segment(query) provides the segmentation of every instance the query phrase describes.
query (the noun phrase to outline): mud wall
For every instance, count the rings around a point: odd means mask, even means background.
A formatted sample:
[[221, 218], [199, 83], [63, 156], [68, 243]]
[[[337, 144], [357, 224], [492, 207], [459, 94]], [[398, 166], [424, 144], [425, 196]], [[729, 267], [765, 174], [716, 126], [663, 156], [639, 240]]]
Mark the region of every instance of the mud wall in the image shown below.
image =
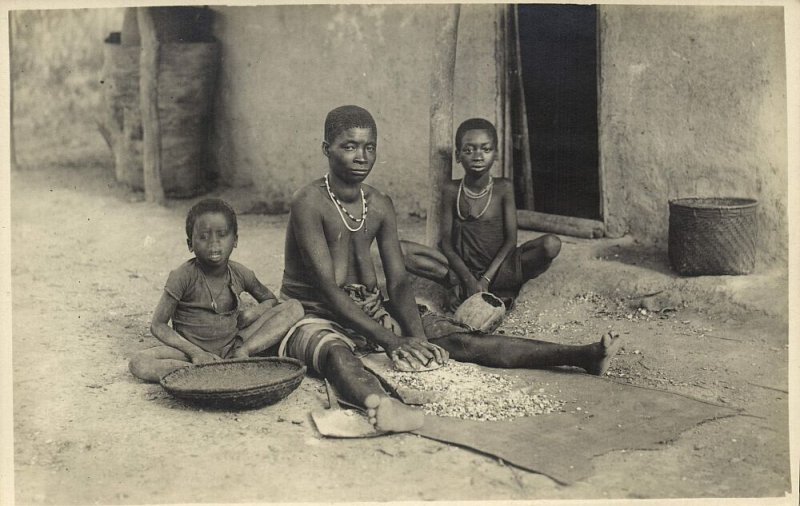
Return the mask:
[[[420, 213], [426, 208], [430, 105], [430, 81], [434, 39], [445, 9], [435, 5], [307, 5], [297, 6], [215, 7], [215, 34], [222, 44], [222, 61], [213, 144], [217, 169], [222, 181], [235, 185], [253, 184], [266, 198], [287, 198], [299, 186], [325, 172], [328, 163], [321, 153], [323, 122], [328, 110], [343, 104], [358, 104], [370, 110], [377, 120], [379, 137], [378, 161], [369, 182], [392, 195], [400, 213]], [[462, 6], [456, 75], [454, 122], [478, 115], [495, 120], [494, 5]]]
[[12, 108], [16, 161], [20, 168], [32, 169], [54, 163], [81, 166], [94, 163], [107, 163], [110, 152], [98, 128], [104, 116], [100, 78], [103, 61], [103, 41], [111, 31], [120, 30], [124, 9], [85, 9], [55, 10], [16, 10], [10, 12], [10, 79], [13, 96]]
[[758, 198], [761, 263], [787, 259], [787, 144], [786, 87], [783, 12], [781, 7], [720, 7], [600, 6], [600, 153], [604, 183], [604, 204], [608, 231], [617, 235], [629, 233], [641, 240], [666, 247], [668, 224], [668, 199], [693, 196], [730, 196]]

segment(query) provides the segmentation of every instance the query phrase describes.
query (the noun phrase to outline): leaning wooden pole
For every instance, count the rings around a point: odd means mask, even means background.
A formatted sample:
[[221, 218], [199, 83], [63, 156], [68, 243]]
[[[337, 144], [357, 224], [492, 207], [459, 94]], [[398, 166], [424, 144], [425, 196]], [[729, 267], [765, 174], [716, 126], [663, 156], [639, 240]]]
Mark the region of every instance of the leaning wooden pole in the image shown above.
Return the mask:
[[431, 82], [430, 131], [429, 181], [430, 194], [426, 228], [426, 241], [429, 246], [436, 246], [441, 226], [440, 222], [443, 190], [446, 182], [452, 179], [452, 147], [453, 95], [458, 25], [460, 5], [447, 5], [444, 22], [440, 26], [435, 40]]
[[137, 18], [141, 41], [140, 74], [140, 103], [143, 132], [143, 167], [145, 200], [162, 204], [165, 200], [164, 192], [161, 179], [162, 155], [161, 142], [161, 128], [158, 107], [158, 82], [160, 47], [152, 15], [150, 8], [140, 7], [137, 11]]

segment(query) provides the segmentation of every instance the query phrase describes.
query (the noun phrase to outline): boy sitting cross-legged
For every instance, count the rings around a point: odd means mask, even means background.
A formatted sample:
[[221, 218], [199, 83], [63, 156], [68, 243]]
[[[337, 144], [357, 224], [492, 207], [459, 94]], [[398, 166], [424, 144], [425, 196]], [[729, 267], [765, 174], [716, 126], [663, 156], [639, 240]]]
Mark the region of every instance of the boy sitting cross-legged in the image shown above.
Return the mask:
[[[178, 368], [231, 358], [243, 358], [263, 352], [278, 342], [295, 322], [303, 316], [302, 306], [296, 301], [279, 302], [269, 289], [258, 280], [253, 271], [229, 258], [238, 241], [238, 226], [235, 212], [227, 203], [219, 199], [204, 199], [191, 208], [186, 219], [187, 245], [195, 256], [170, 273], [164, 291], [152, 317], [151, 333], [164, 344], [140, 352], [131, 359], [129, 366], [133, 375], [147, 381], [158, 382], [160, 378]], [[239, 296], [244, 292], [248, 293], [260, 304], [242, 311]]]
[[[286, 236], [284, 273], [281, 296], [301, 301], [306, 313], [281, 342], [279, 354], [304, 360], [308, 367], [328, 380], [346, 402], [364, 408], [376, 429], [383, 431], [410, 431], [420, 427], [424, 419], [421, 412], [391, 397], [384, 391], [378, 378], [365, 368], [357, 353], [380, 347], [399, 369], [419, 370], [444, 363], [450, 358], [493, 367], [528, 368], [567, 365], [579, 366], [594, 374], [604, 374], [621, 341], [614, 335], [605, 335], [599, 342], [581, 346], [562, 345], [527, 339], [495, 335], [480, 335], [443, 317], [430, 313], [420, 315], [405, 266], [397, 231], [395, 212], [391, 198], [363, 182], [372, 170], [377, 155], [377, 128], [371, 114], [358, 106], [344, 106], [332, 110], [326, 117], [322, 151], [328, 162], [327, 174], [298, 190], [293, 197]], [[369, 248], [375, 241], [381, 257], [389, 300], [384, 300]]]
[[504, 178], [493, 178], [490, 172], [497, 155], [497, 135], [494, 125], [485, 119], [473, 118], [462, 123], [457, 130], [455, 138], [456, 158], [465, 170], [464, 179], [451, 181], [443, 189], [439, 250], [410, 241], [402, 241], [407, 269], [412, 273], [435, 281], [451, 290], [451, 309], [476, 292], [491, 292], [500, 297], [510, 306], [523, 284], [545, 272], [560, 251], [561, 242], [556, 235], [547, 234], [517, 246], [517, 226], [515, 198], [512, 183]]

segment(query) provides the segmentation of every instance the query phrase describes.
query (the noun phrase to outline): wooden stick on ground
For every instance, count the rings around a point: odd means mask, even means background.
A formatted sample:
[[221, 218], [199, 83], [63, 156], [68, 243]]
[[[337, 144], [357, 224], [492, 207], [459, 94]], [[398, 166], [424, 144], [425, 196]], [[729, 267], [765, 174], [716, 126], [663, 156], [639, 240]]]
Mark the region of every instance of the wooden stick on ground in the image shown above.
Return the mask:
[[435, 49], [432, 68], [431, 93], [431, 107], [429, 173], [430, 196], [426, 227], [426, 241], [429, 246], [435, 247], [439, 236], [442, 199], [442, 193], [444, 186], [452, 177], [452, 139], [453, 95], [458, 25], [461, 6], [454, 4], [445, 6], [445, 18], [439, 28], [435, 41]]
[[605, 236], [604, 224], [599, 221], [537, 212], [526, 210], [517, 210], [517, 219], [519, 228], [572, 236], [586, 238], [597, 238]]

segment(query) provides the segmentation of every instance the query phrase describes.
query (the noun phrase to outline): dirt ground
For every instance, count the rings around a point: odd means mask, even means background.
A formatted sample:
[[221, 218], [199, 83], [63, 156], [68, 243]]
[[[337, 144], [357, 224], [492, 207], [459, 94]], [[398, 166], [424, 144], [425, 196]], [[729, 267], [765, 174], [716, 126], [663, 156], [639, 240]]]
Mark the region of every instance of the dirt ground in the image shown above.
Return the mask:
[[[16, 501], [20, 504], [124, 504], [192, 502], [494, 500], [783, 496], [789, 490], [787, 273], [783, 270], [763, 270], [752, 276], [682, 279], [670, 274], [664, 255], [644, 248], [629, 239], [589, 241], [565, 237], [562, 253], [549, 272], [528, 284], [501, 330], [564, 343], [589, 343], [610, 328], [625, 335], [625, 346], [609, 372], [611, 380], [658, 388], [744, 409], [744, 414], [695, 426], [656, 451], [624, 450], [595, 457], [595, 475], [571, 486], [562, 486], [544, 476], [515, 468], [488, 456], [413, 435], [357, 440], [323, 439], [314, 428], [308, 412], [326, 405], [323, 385], [310, 377], [282, 403], [259, 410], [237, 413], [198, 411], [172, 400], [159, 386], [140, 383], [127, 372], [127, 360], [134, 352], [156, 343], [148, 331], [150, 315], [169, 271], [188, 257], [182, 227], [188, 200], [158, 208], [117, 186], [107, 170], [101, 166], [30, 170], [11, 173], [12, 205], [13, 361]], [[242, 215], [235, 259], [254, 269], [262, 280], [277, 292], [282, 270], [285, 216]], [[425, 223], [408, 218], [400, 224], [403, 237], [421, 239]], [[539, 235], [523, 231], [521, 241]]]

